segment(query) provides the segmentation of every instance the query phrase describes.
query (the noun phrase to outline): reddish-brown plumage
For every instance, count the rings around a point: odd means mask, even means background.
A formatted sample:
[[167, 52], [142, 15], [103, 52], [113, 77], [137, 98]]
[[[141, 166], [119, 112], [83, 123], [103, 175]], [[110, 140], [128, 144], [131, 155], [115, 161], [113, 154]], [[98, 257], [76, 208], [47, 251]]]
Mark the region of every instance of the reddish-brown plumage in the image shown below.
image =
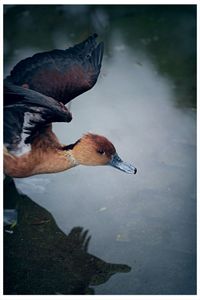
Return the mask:
[[95, 34], [84, 41], [83, 42], [65, 50], [57, 50], [57, 49], [50, 51], [36, 54], [19, 62], [13, 69], [7, 79], [13, 83], [22, 86], [23, 84], [27, 85], [34, 90], [63, 102], [65, 104], [77, 96], [92, 88], [96, 82], [100, 72], [103, 53], [103, 43], [96, 44], [97, 35]]
[[[64, 147], [60, 143], [52, 130], [51, 122], [70, 122], [72, 118], [71, 114], [64, 105], [77, 96], [92, 88], [96, 82], [100, 71], [103, 54], [103, 43], [96, 44], [96, 39], [97, 35], [95, 34], [83, 42], [71, 48], [64, 50], [55, 50], [47, 52], [39, 53], [20, 62], [16, 65], [4, 82], [4, 140], [5, 144], [4, 159], [4, 168], [5, 174], [14, 177], [26, 177], [43, 173], [51, 173], [60, 172], [81, 164], [84, 165], [105, 165], [109, 164], [128, 173], [132, 172], [133, 168], [126, 164], [122, 165], [122, 160], [117, 156], [115, 148], [109, 140], [102, 136], [90, 133], [85, 135], [74, 144]], [[31, 145], [28, 152], [19, 156], [15, 155], [21, 146], [21, 142]]]
[[31, 151], [19, 157], [17, 157], [5, 151], [4, 156], [4, 170], [7, 175], [14, 177], [26, 177], [38, 174], [59, 172], [67, 170], [80, 164], [85, 165], [106, 165], [111, 159], [112, 155], [114, 155], [116, 151], [112, 143], [105, 138], [106, 137], [90, 134], [86, 134], [77, 142], [73, 148], [66, 151], [60, 143], [54, 133], [52, 131], [50, 126], [45, 131], [37, 136], [33, 142]]
[[78, 163], [85, 165], [103, 165], [107, 164], [110, 160], [111, 158], [116, 152], [115, 148], [111, 142], [107, 139], [105, 137], [94, 134], [88, 134], [84, 135], [82, 139], [77, 144], [73, 149], [73, 153]]
[[113, 144], [105, 137], [95, 134], [94, 134], [89, 133], [84, 136], [84, 139], [86, 139], [90, 141], [93, 141], [96, 149], [96, 151], [101, 152], [101, 151], [105, 152], [110, 158], [116, 151], [116, 150]]
[[[68, 102], [68, 99], [66, 93], [66, 89], [70, 89], [71, 93], [70, 97], [75, 97], [82, 93], [90, 88], [89, 75], [88, 79], [82, 67], [78, 65], [73, 65], [73, 69], [72, 67], [66, 71], [62, 73], [56, 69], [45, 70], [47, 69], [42, 70], [38, 73], [33, 76], [29, 85], [30, 89], [35, 89], [36, 86], [38, 91], [52, 97], [63, 100], [63, 101]], [[77, 84], [79, 81], [81, 84], [79, 87]]]

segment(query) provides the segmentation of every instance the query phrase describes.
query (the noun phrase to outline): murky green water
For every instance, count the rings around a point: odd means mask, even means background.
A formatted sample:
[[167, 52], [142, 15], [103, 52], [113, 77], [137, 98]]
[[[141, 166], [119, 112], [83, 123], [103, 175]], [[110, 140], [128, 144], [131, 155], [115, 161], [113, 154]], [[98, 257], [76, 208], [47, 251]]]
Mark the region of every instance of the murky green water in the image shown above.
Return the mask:
[[37, 52], [57, 48], [63, 49], [85, 38], [93, 32], [99, 32], [99, 39], [105, 42], [105, 52], [101, 74], [96, 86], [91, 90], [73, 101], [72, 106], [73, 121], [69, 124], [54, 124], [55, 132], [63, 143], [73, 143], [84, 133], [89, 131], [107, 136], [114, 144], [123, 159], [134, 163], [138, 170], [137, 175], [128, 175], [108, 167], [78, 167], [64, 173], [38, 176], [18, 181], [19, 186], [37, 203], [43, 206], [53, 214], [59, 227], [67, 234], [75, 227], [80, 226], [89, 230], [92, 237], [88, 252], [106, 261], [131, 266], [131, 271], [125, 274], [116, 274], [104, 283], [94, 287], [95, 294], [195, 294], [196, 290], [196, 85], [196, 39], [196, 12], [193, 6], [6, 6], [4, 23], [5, 33], [5, 76], [9, 72], [13, 65], [20, 60]]

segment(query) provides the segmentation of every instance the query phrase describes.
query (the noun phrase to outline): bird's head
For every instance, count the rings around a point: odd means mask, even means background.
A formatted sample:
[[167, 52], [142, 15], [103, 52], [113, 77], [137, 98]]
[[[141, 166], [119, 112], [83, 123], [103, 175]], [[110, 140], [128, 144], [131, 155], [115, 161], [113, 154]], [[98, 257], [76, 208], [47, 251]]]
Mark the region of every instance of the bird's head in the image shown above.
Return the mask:
[[121, 158], [119, 157], [113, 144], [106, 138], [102, 136], [94, 134], [88, 133], [75, 143], [72, 150], [72, 154], [77, 164], [94, 166], [99, 165], [109, 165], [121, 170], [127, 173], [132, 173], [136, 174], [137, 170], [134, 166], [129, 163], [123, 162]]

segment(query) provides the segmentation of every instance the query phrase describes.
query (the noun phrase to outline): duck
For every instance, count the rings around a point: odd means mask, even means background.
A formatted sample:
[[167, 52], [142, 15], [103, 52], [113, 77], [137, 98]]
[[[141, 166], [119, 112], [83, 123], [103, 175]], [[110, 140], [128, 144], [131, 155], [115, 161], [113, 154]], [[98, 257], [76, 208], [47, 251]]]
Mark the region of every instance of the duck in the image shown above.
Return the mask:
[[67, 106], [69, 102], [81, 94], [91, 89], [96, 83], [100, 73], [102, 62], [104, 47], [103, 42], [97, 43], [97, 34], [93, 34], [80, 43], [64, 50], [60, 50], [56, 49], [49, 51], [37, 53], [31, 57], [25, 58], [15, 65], [11, 72], [4, 80], [4, 174], [14, 178], [22, 178], [32, 176], [39, 174], [56, 173], [68, 170], [79, 165], [92, 166], [111, 166], [126, 173], [132, 174], [136, 174], [137, 170], [131, 163], [124, 162], [119, 156], [113, 143], [103, 136], [92, 133], [86, 133], [79, 139], [72, 144], [66, 145], [61, 144], [52, 129], [52, 123], [57, 122], [71, 122], [72, 118], [72, 114]]

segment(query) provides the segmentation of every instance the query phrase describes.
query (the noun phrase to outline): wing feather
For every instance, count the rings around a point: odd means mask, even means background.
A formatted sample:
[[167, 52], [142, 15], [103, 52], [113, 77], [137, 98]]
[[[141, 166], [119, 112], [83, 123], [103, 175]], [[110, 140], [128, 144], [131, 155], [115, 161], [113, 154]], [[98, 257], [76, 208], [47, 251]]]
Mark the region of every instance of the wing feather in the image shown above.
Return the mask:
[[19, 62], [13, 69], [10, 75], [7, 79], [16, 85], [26, 85], [31, 89], [58, 100], [66, 104], [74, 98], [92, 88], [95, 84], [98, 78], [100, 72], [103, 55], [103, 44], [102, 42], [97, 45], [96, 40], [97, 35], [95, 34], [83, 42], [65, 50], [55, 50], [36, 54]]
[[22, 135], [26, 133], [25, 143], [31, 143], [34, 139], [36, 132], [42, 130], [48, 124], [54, 122], [70, 122], [72, 118], [71, 114], [63, 104], [50, 97], [41, 94], [35, 91], [11, 84], [11, 83], [5, 80], [4, 85], [4, 141], [9, 151], [10, 150], [16, 150], [18, 147], [22, 139]]

